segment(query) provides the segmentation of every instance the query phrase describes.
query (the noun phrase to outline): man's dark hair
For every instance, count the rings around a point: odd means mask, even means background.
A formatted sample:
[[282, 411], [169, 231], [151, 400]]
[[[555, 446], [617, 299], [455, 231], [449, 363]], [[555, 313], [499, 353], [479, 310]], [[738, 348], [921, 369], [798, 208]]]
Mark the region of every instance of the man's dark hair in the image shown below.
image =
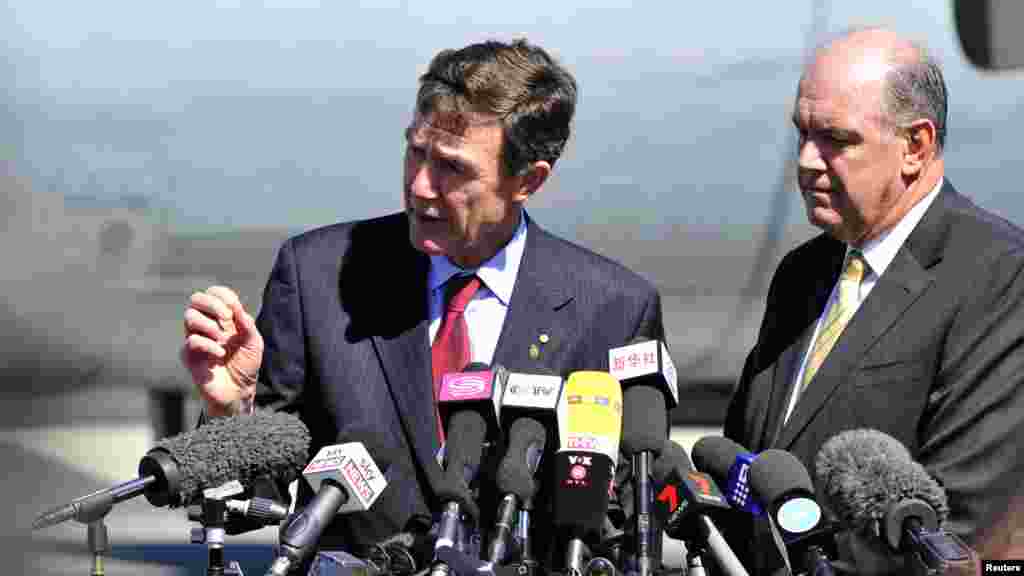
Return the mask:
[[470, 45], [458, 50], [444, 50], [433, 58], [426, 73], [421, 76], [416, 106], [417, 113], [424, 116], [434, 113], [476, 114], [499, 118], [503, 131], [502, 158], [505, 174], [518, 175], [533, 161], [546, 161], [553, 166], [561, 154], [570, 135], [570, 127], [576, 106], [577, 87], [573, 76], [544, 50], [523, 40], [510, 43], [491, 41]]
[[887, 73], [883, 94], [883, 108], [889, 122], [896, 128], [902, 128], [917, 120], [925, 118], [935, 125], [937, 153], [941, 154], [945, 144], [947, 113], [947, 89], [940, 66], [923, 48], [918, 47], [919, 58], [915, 61], [898, 63]]

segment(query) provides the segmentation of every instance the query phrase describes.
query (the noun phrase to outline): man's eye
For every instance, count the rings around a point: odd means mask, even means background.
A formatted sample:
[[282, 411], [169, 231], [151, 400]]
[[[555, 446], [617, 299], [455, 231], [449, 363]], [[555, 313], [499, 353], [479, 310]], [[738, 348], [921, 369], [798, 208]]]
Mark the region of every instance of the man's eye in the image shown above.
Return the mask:
[[462, 172], [462, 165], [454, 160], [446, 159], [441, 159], [440, 162], [444, 169], [457, 174]]

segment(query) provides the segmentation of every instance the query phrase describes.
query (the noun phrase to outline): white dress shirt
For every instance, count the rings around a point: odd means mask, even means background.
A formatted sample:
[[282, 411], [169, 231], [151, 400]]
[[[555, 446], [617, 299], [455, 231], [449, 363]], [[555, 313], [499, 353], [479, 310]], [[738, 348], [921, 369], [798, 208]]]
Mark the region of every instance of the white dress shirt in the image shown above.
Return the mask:
[[508, 308], [523, 255], [527, 233], [525, 209], [521, 215], [519, 224], [511, 240], [497, 254], [474, 269], [464, 269], [457, 266], [444, 256], [431, 256], [428, 284], [429, 296], [429, 338], [428, 345], [432, 343], [439, 329], [444, 313], [444, 285], [453, 275], [474, 273], [481, 279], [481, 287], [466, 307], [465, 316], [470, 337], [472, 362], [491, 364]]
[[[942, 178], [928, 194], [912, 207], [904, 217], [894, 226], [877, 237], [865, 243], [860, 249], [867, 264], [864, 277], [861, 283], [856, 302], [857, 309], [861, 305], [894, 258], [904, 243], [938, 195], [943, 183]], [[814, 331], [792, 380], [793, 384], [785, 415], [784, 422], [788, 420], [794, 409], [797, 399], [798, 384], [801, 380], [814, 343], [817, 337], [823, 321], [828, 315], [829, 311], [838, 301], [838, 281], [833, 288], [826, 306], [816, 323]], [[849, 244], [846, 248], [847, 258], [852, 248]], [[814, 386], [813, 380], [807, 386]]]

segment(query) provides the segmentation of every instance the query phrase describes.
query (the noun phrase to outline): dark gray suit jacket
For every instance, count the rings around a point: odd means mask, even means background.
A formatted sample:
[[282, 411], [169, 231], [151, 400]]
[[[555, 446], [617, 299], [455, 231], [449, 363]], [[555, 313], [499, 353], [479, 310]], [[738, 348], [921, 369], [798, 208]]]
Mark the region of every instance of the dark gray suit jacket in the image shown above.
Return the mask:
[[781, 422], [797, 366], [843, 264], [846, 245], [822, 234], [785, 255], [773, 279], [757, 343], [750, 352], [727, 414], [724, 434], [754, 452], [776, 447], [794, 453], [814, 476], [814, 460], [823, 442], [847, 429], [868, 428], [882, 431], [901, 441], [945, 488], [952, 508], [948, 528], [973, 542], [1003, 504], [1005, 492], [1019, 480], [1020, 453], [1024, 446], [1024, 283], [1024, 231], [978, 207], [947, 183], [843, 332], [784, 426]]
[[[281, 248], [267, 286], [257, 324], [266, 341], [257, 404], [297, 413], [312, 431], [312, 454], [322, 446], [347, 441], [364, 442], [390, 482], [371, 511], [337, 518], [322, 544], [350, 548], [400, 532], [411, 517], [440, 510], [434, 492], [442, 471], [435, 459], [435, 438], [428, 331], [427, 282], [429, 258], [411, 247], [406, 215], [396, 214], [370, 220], [329, 226], [289, 239]], [[547, 233], [528, 219], [526, 247], [493, 361], [515, 371], [531, 372], [544, 368], [564, 376], [575, 370], [608, 370], [608, 348], [626, 344], [634, 337], [664, 338], [659, 294], [648, 281], [607, 259]], [[533, 343], [540, 347], [540, 357], [531, 360], [529, 350]], [[542, 332], [550, 337], [545, 344], [537, 339]], [[535, 522], [541, 530], [544, 523], [540, 515]]]

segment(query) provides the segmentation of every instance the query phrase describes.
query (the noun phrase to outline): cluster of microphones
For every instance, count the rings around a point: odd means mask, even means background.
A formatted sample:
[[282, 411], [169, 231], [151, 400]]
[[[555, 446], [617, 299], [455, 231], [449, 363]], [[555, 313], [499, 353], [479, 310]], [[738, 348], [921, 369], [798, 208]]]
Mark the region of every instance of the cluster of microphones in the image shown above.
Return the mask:
[[[84, 496], [38, 517], [36, 529], [73, 519], [86, 524], [102, 518], [116, 503], [143, 494], [153, 506], [190, 506], [189, 518], [203, 523], [192, 539], [210, 546], [210, 575], [241, 572], [224, 566], [224, 540], [232, 522], [243, 521], [252, 526], [279, 526], [279, 540], [266, 575], [281, 576], [311, 565], [310, 574], [473, 576], [553, 574], [600, 576], [671, 574], [749, 574], [718, 528], [756, 521], [768, 525], [776, 551], [790, 574], [824, 575], [856, 572], [855, 567], [837, 558], [836, 535], [848, 530], [868, 535], [905, 564], [907, 574], [972, 573], [976, 554], [941, 524], [950, 511], [943, 490], [895, 439], [871, 429], [842, 432], [824, 444], [815, 463], [818, 493], [806, 467], [789, 452], [772, 449], [754, 454], [724, 437], [704, 437], [694, 444], [690, 455], [668, 436], [668, 411], [678, 403], [675, 371], [664, 343], [646, 339], [609, 351], [609, 371], [579, 371], [567, 375], [516, 373], [499, 366], [473, 365], [442, 378], [438, 406], [445, 435], [441, 476], [433, 487], [441, 509], [419, 531], [396, 534], [368, 550], [319, 551], [319, 538], [337, 514], [370, 510], [387, 485], [386, 477], [362, 442], [325, 446], [309, 461], [310, 433], [294, 415], [265, 412], [211, 420], [193, 431], [160, 441], [141, 461], [137, 479]], [[250, 496], [252, 484], [268, 477], [285, 484], [301, 477], [313, 490], [313, 499], [291, 513], [278, 501]], [[530, 541], [536, 527], [547, 536], [544, 542]]]

